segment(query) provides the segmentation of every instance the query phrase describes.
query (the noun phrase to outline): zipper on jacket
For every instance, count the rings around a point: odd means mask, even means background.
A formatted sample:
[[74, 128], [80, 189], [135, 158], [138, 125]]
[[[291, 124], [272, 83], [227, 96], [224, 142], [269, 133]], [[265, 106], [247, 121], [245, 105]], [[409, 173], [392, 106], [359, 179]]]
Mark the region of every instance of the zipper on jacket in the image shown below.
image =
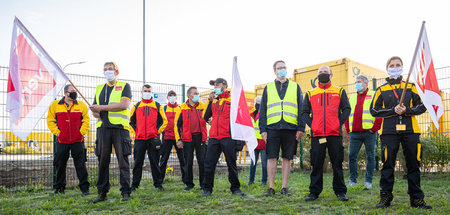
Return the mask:
[[[326, 107], [325, 102], [323, 102], [324, 112], [324, 120], [323, 118], [324, 126], [324, 136], [326, 136]], [[324, 90], [323, 98], [325, 98], [325, 95], [327, 95], [325, 89]]]
[[218, 140], [219, 136], [219, 123], [220, 111], [221, 113], [220, 108], [220, 99], [215, 103], [217, 103], [216, 107], [217, 106], [218, 115], [217, 113], [217, 127], [216, 125], [217, 129], [217, 137], [216, 137]]

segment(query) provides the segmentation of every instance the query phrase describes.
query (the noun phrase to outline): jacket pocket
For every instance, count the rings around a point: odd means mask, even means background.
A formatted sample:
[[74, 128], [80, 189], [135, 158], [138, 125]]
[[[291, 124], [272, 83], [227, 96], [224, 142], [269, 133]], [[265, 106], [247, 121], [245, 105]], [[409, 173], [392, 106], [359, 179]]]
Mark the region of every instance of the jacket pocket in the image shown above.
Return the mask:
[[159, 136], [152, 138], [151, 141], [151, 147], [155, 150], [159, 150], [161, 146], [161, 138], [160, 140]]

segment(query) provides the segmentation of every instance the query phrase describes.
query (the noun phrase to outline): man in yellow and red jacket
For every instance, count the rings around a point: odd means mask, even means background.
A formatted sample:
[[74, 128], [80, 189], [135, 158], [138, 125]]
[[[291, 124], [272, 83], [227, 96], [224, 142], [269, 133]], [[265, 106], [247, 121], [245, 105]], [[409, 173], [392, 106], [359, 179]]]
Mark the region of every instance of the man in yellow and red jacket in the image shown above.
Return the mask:
[[167, 119], [168, 123], [163, 133], [163, 142], [160, 151], [160, 162], [159, 166], [161, 173], [161, 180], [164, 181], [167, 165], [168, 160], [173, 147], [175, 147], [180, 166], [182, 178], [183, 183], [185, 183], [186, 177], [184, 151], [182, 146], [180, 147], [176, 145], [176, 137], [175, 132], [176, 116], [180, 114], [181, 109], [177, 102], [176, 92], [171, 89], [168, 93], [167, 98], [169, 103], [165, 107], [164, 105], [164, 109]]
[[193, 182], [193, 168], [194, 148], [199, 170], [199, 184], [203, 189], [204, 171], [204, 161], [206, 148], [205, 143], [207, 139], [207, 133], [206, 122], [203, 118], [204, 111], [206, 110], [206, 105], [199, 101], [199, 93], [196, 87], [190, 87], [187, 91], [188, 101], [182, 104], [180, 113], [176, 117], [177, 124], [176, 125], [175, 134], [178, 146], [183, 148], [186, 167], [186, 180], [185, 182], [186, 186], [185, 191], [191, 190], [195, 185]]
[[151, 85], [145, 84], [142, 89], [142, 100], [134, 105], [131, 111], [130, 126], [134, 129], [136, 136], [134, 146], [134, 158], [135, 164], [133, 170], [133, 176], [131, 190], [134, 191], [139, 187], [142, 176], [142, 169], [146, 152], [148, 152], [154, 186], [161, 191], [165, 190], [162, 185], [162, 180], [159, 165], [159, 149], [161, 144], [160, 135], [164, 130], [167, 125], [167, 119], [162, 106], [157, 102], [153, 100], [153, 95]]
[[211, 80], [209, 84], [214, 86], [214, 92], [210, 93], [207, 108], [203, 117], [206, 122], [212, 117], [211, 126], [209, 133], [209, 141], [207, 147], [205, 161], [205, 178], [203, 182], [203, 188], [204, 192], [202, 196], [210, 196], [213, 190], [215, 169], [221, 153], [222, 151], [224, 153], [228, 169], [229, 174], [228, 178], [231, 184], [230, 189], [232, 193], [244, 196], [245, 195], [240, 189], [240, 185], [236, 163], [237, 156], [236, 155], [237, 150], [236, 146], [236, 142], [231, 139], [230, 123], [231, 96], [229, 91], [227, 91], [227, 83], [225, 79], [221, 78], [217, 78], [216, 80]]
[[342, 141], [342, 133], [341, 128], [349, 116], [351, 110], [347, 95], [343, 88], [331, 85], [332, 70], [327, 66], [321, 66], [318, 71], [319, 86], [306, 93], [302, 109], [302, 117], [304, 121], [311, 129], [311, 163], [313, 167], [310, 177], [309, 195], [304, 199], [307, 201], [312, 201], [317, 199], [323, 188], [323, 166], [325, 157], [326, 147], [328, 151], [332, 165], [333, 171], [333, 190], [340, 201], [349, 201], [346, 195], [347, 189], [344, 180], [342, 165], [344, 158], [344, 153]]
[[87, 107], [82, 101], [76, 101], [77, 94], [73, 86], [67, 84], [64, 88], [64, 97], [60, 100], [55, 100], [49, 108], [47, 119], [47, 123], [48, 127], [55, 136], [57, 136], [56, 149], [54, 160], [54, 165], [56, 168], [56, 183], [52, 186], [56, 189], [54, 193], [64, 193], [66, 182], [66, 172], [67, 162], [69, 158], [69, 153], [71, 153], [79, 182], [79, 187], [83, 195], [85, 196], [89, 194], [89, 190], [88, 173], [86, 167], [86, 155], [83, 136], [89, 131], [89, 117]]

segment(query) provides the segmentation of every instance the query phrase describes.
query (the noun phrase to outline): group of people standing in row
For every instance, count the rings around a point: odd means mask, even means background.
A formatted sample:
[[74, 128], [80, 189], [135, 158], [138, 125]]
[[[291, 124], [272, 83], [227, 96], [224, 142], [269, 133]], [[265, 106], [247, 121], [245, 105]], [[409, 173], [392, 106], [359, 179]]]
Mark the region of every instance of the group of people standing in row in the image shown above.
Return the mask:
[[[389, 207], [393, 199], [394, 173], [396, 157], [401, 142], [406, 161], [410, 207], [432, 209], [424, 201], [424, 194], [420, 186], [420, 161], [421, 157], [420, 130], [415, 116], [426, 111], [414, 84], [407, 84], [404, 102], [399, 105], [400, 97], [406, 84], [401, 78], [403, 63], [400, 57], [393, 56], [387, 61], [386, 68], [388, 75], [386, 82], [375, 91], [368, 90], [368, 78], [362, 74], [354, 78], [357, 93], [349, 98], [343, 88], [331, 84], [333, 74], [329, 66], [321, 66], [318, 71], [319, 86], [308, 91], [304, 97], [299, 85], [288, 79], [285, 61], [277, 61], [272, 65], [276, 79], [266, 85], [262, 96], [255, 99], [255, 110], [251, 115], [258, 143], [255, 152], [256, 163], [261, 156], [262, 168], [261, 185], [269, 187], [263, 196], [275, 195], [275, 177], [277, 170], [277, 162], [281, 148], [282, 195], [291, 195], [288, 186], [291, 162], [297, 151], [298, 141], [305, 133], [305, 124], [311, 128], [311, 156], [312, 171], [310, 177], [309, 195], [304, 200], [315, 201], [323, 190], [323, 166], [327, 147], [333, 170], [333, 190], [339, 200], [348, 202], [347, 187], [357, 185], [358, 171], [357, 158], [361, 145], [365, 145], [366, 159], [365, 189], [372, 189], [372, 182], [375, 165], [375, 143], [380, 133], [383, 167], [381, 171], [379, 208]], [[149, 158], [154, 188], [164, 191], [163, 182], [170, 153], [174, 146], [180, 165], [184, 190], [189, 191], [195, 187], [193, 173], [194, 151], [198, 165], [199, 186], [203, 191], [202, 196], [210, 196], [213, 191], [216, 165], [223, 151], [228, 169], [231, 194], [246, 196], [241, 190], [236, 163], [239, 143], [231, 139], [230, 126], [231, 99], [227, 81], [221, 77], [209, 82], [214, 88], [205, 104], [200, 101], [197, 87], [190, 87], [187, 91], [188, 101], [178, 106], [175, 91], [170, 91], [167, 96], [168, 104], [163, 106], [154, 100], [151, 86], [146, 84], [142, 87], [142, 100], [129, 109], [131, 102], [131, 88], [129, 84], [118, 80], [119, 70], [115, 62], [105, 62], [104, 67], [105, 83], [97, 86], [94, 102], [89, 108], [98, 120], [95, 153], [99, 160], [97, 187], [98, 194], [93, 203], [104, 201], [110, 188], [109, 177], [109, 167], [113, 145], [118, 160], [122, 200], [129, 201], [131, 193], [139, 188], [146, 152]], [[72, 153], [82, 195], [89, 195], [88, 174], [86, 168], [86, 155], [83, 136], [89, 131], [88, 107], [81, 101], [76, 100], [77, 94], [73, 86], [67, 85], [64, 89], [64, 97], [50, 106], [47, 119], [48, 127], [57, 138], [54, 164], [57, 170], [57, 180], [54, 185], [55, 193], [64, 193], [66, 182], [65, 174], [69, 153]], [[349, 154], [350, 180], [345, 186], [342, 164], [344, 159], [344, 149], [342, 141], [342, 128], [343, 124], [350, 135]], [[254, 184], [256, 164], [252, 161], [250, 167], [249, 185]], [[130, 185], [130, 168], [128, 156], [133, 152], [134, 156], [133, 178]], [[135, 132], [134, 151], [131, 145], [130, 131]], [[206, 123], [211, 126], [208, 132]]]

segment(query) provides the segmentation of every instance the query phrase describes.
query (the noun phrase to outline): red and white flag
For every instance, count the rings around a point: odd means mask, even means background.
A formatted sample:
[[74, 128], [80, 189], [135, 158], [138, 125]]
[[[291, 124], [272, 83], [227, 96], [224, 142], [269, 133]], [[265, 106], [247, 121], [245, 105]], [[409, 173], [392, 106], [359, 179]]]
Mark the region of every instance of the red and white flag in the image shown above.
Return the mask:
[[439, 125], [438, 121], [444, 112], [444, 108], [436, 76], [435, 70], [431, 53], [428, 39], [425, 27], [425, 22], [423, 22], [420, 33], [414, 56], [411, 65], [412, 74], [415, 81], [418, 92], [432, 119], [435, 126], [439, 129]]
[[254, 150], [257, 145], [257, 141], [252, 121], [245, 97], [242, 83], [240, 77], [237, 66], [237, 58], [235, 55], [233, 62], [232, 84], [231, 93], [231, 113], [230, 119], [231, 133], [232, 139], [246, 141], [247, 146], [249, 150], [250, 157], [255, 163], [255, 159]]
[[9, 72], [7, 88], [7, 103], [6, 108], [10, 115], [10, 129], [16, 136], [23, 140], [27, 138], [36, 125], [46, 112], [54, 99], [57, 97], [58, 93], [69, 79], [62, 70], [40, 45], [20, 21], [16, 16], [14, 22], [11, 46]]

